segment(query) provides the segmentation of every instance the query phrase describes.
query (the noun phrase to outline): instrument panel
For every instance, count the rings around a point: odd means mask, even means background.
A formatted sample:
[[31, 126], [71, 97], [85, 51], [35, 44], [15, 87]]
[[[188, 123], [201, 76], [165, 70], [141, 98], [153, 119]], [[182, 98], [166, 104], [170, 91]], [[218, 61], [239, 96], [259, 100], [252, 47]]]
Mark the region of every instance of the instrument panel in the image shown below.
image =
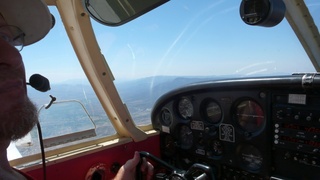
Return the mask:
[[300, 74], [289, 76], [223, 80], [200, 83], [191, 85], [174, 90], [162, 96], [155, 104], [152, 114], [152, 123], [154, 128], [160, 131], [161, 158], [167, 162], [182, 169], [188, 169], [193, 163], [201, 163], [213, 167], [217, 179], [316, 179], [320, 177], [320, 91], [318, 78], [316, 75], [312, 76], [312, 80], [305, 83], [304, 79], [309, 75]]

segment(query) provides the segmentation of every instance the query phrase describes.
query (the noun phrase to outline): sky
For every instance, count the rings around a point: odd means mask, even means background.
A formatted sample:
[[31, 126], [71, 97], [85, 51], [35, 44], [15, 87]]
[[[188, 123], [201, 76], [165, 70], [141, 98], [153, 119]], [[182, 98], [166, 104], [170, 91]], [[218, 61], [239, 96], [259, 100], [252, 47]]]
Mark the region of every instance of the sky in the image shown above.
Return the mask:
[[[306, 54], [285, 19], [275, 27], [269, 28], [246, 25], [241, 19], [239, 13], [240, 0], [209, 0], [205, 2], [172, 0], [158, 8], [120, 27], [107, 27], [92, 20], [99, 45], [116, 79], [122, 80], [161, 75], [197, 76], [218, 75], [228, 75], [241, 76], [267, 74], [290, 74], [294, 72], [306, 72], [315, 71]], [[50, 7], [50, 11], [56, 18], [56, 25], [42, 41], [24, 48], [22, 52], [28, 77], [35, 73], [39, 73], [47, 77], [51, 82], [56, 83], [74, 79], [85, 79], [84, 74], [68, 39], [55, 7]], [[315, 0], [307, 0], [311, 13], [319, 15], [320, 3]]]

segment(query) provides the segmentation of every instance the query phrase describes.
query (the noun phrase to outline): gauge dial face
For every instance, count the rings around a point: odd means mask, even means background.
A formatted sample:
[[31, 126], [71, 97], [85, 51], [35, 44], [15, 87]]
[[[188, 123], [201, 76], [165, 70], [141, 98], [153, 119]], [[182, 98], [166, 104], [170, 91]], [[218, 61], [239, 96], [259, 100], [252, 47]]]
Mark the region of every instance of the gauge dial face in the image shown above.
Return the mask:
[[265, 19], [269, 14], [268, 10], [270, 9], [268, 1], [262, 0], [248, 0], [246, 1], [242, 1], [240, 11], [241, 17], [244, 22], [248, 24], [255, 24]]
[[182, 149], [190, 149], [192, 147], [193, 143], [193, 135], [192, 131], [188, 126], [184, 125], [183, 124], [180, 128], [179, 135], [179, 139], [180, 145]]
[[251, 100], [245, 100], [238, 104], [235, 111], [236, 120], [240, 127], [244, 130], [248, 132], [254, 132], [258, 131], [263, 128], [263, 127], [265, 123], [265, 119], [263, 111], [260, 105], [255, 102]]
[[193, 105], [191, 101], [187, 98], [183, 98], [179, 100], [178, 105], [178, 111], [182, 118], [187, 119], [188, 119], [192, 116], [194, 111], [193, 109]]
[[255, 147], [251, 145], [245, 145], [240, 148], [239, 153], [240, 162], [243, 167], [244, 168], [249, 171], [256, 171], [260, 170], [263, 164], [263, 158], [261, 152]]
[[219, 140], [213, 140], [212, 145], [212, 147], [213, 155], [217, 156], [221, 156], [223, 153], [223, 146], [221, 141]]
[[209, 122], [216, 123], [220, 122], [222, 117], [222, 112], [221, 108], [217, 103], [213, 101], [210, 101], [206, 103], [205, 110], [205, 114], [206, 118]]
[[162, 125], [166, 126], [170, 126], [172, 122], [172, 117], [171, 112], [167, 109], [163, 109], [161, 112], [160, 117]]
[[166, 135], [164, 139], [164, 143], [163, 141], [165, 149], [164, 153], [168, 156], [172, 156], [175, 152], [175, 142], [173, 138], [171, 137], [173, 136], [167, 135]]

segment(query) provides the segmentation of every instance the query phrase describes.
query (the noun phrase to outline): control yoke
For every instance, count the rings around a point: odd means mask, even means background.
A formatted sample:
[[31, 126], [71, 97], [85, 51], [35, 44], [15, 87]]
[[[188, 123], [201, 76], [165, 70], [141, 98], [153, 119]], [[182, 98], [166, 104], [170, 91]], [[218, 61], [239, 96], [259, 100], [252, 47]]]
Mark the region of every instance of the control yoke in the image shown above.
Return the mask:
[[170, 179], [179, 180], [195, 180], [193, 179], [202, 180], [214, 180], [214, 174], [211, 168], [208, 166], [202, 164], [196, 163], [191, 166], [187, 171], [176, 168], [153, 155], [147, 152], [142, 151], [141, 150], [140, 155], [141, 160], [136, 169], [136, 179], [138, 180], [142, 180], [142, 174], [140, 170], [141, 166], [143, 156], [144, 157], [153, 161], [159, 165], [159, 166], [163, 167], [172, 173], [168, 174], [162, 173], [155, 174], [155, 179], [160, 180], [172, 180]]

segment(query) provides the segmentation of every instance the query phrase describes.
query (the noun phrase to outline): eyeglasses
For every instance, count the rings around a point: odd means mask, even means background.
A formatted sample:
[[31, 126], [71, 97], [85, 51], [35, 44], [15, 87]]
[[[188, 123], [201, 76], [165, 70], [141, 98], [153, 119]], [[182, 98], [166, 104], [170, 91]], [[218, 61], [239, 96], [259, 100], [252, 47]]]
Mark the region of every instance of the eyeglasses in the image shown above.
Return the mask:
[[19, 28], [15, 26], [7, 25], [3, 25], [5, 26], [0, 26], [0, 38], [1, 38], [7, 42], [18, 50], [20, 51], [23, 49], [24, 43], [24, 37], [25, 35], [23, 31]]

